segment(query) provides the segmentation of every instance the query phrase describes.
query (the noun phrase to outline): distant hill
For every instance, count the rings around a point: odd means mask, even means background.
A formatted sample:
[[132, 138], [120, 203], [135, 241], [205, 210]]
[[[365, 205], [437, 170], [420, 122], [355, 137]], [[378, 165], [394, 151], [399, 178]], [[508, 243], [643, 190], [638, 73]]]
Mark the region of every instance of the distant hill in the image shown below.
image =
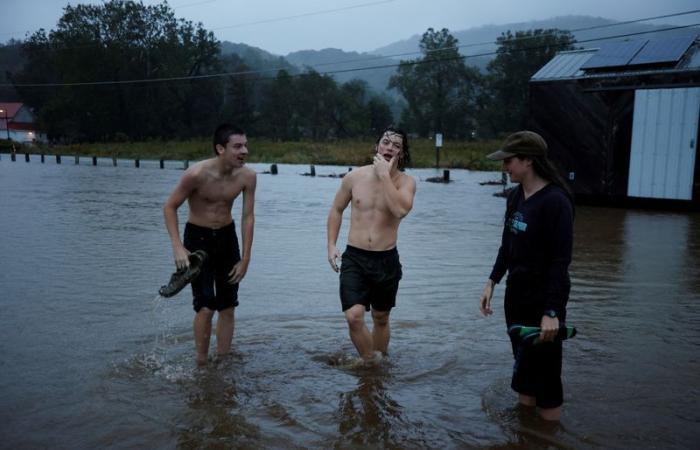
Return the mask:
[[[459, 40], [460, 52], [465, 56], [489, 54], [495, 52], [497, 48], [496, 41], [501, 34], [509, 30], [514, 33], [518, 31], [557, 28], [563, 30], [570, 30], [578, 42], [578, 46], [587, 48], [596, 47], [606, 40], [622, 40], [626, 37], [592, 41], [592, 40], [611, 36], [631, 35], [627, 39], [640, 39], [651, 36], [652, 34], [637, 35], [637, 33], [650, 32], [672, 27], [671, 25], [652, 25], [640, 23], [617, 25], [615, 21], [599, 17], [583, 16], [561, 16], [543, 20], [497, 25], [488, 25], [462, 30], [449, 30]], [[419, 51], [419, 43], [423, 32], [377, 49], [370, 53], [390, 57], [396, 55]], [[660, 32], [655, 35], [667, 37], [674, 36], [682, 36], [700, 32], [699, 28], [692, 28]], [[467, 58], [467, 63], [482, 68], [492, 59], [493, 55], [476, 56]], [[416, 52], [414, 56], [401, 56], [400, 59], [411, 59], [420, 55]], [[593, 27], [603, 27], [590, 30], [582, 30]]]
[[366, 53], [348, 52], [338, 49], [329, 48], [321, 50], [306, 50], [291, 53], [285, 56], [274, 55], [262, 49], [245, 44], [222, 41], [221, 46], [221, 56], [236, 54], [253, 70], [262, 71], [269, 71], [268, 76], [275, 76], [279, 69], [284, 69], [293, 74], [298, 74], [310, 68], [320, 73], [329, 73], [338, 82], [343, 83], [356, 78], [364, 80], [373, 91], [380, 93], [385, 91], [389, 79], [395, 71], [394, 67], [358, 71], [353, 69], [363, 69], [369, 66], [382, 66], [386, 65], [395, 66], [398, 62], [393, 59], [373, 54]]
[[[328, 72], [339, 82], [346, 82], [352, 79], [361, 79], [367, 82], [370, 88], [377, 92], [382, 92], [386, 89], [389, 78], [395, 73], [397, 61], [393, 59], [367, 53], [348, 52], [338, 49], [329, 48], [318, 51], [307, 50], [290, 53], [285, 58], [300, 68], [310, 67], [321, 73]], [[366, 69], [369, 67], [380, 67], [376, 69]], [[387, 65], [391, 67], [381, 67]]]
[[264, 74], [271, 77], [275, 76], [278, 70], [283, 69], [293, 74], [299, 72], [299, 68], [287, 61], [284, 57], [272, 54], [262, 49], [241, 43], [234, 43], [227, 41], [221, 41], [221, 52], [222, 56], [226, 56], [232, 54], [238, 55], [250, 69], [258, 71], [270, 71]]
[[[420, 58], [419, 44], [423, 30], [409, 38], [386, 45], [368, 53], [348, 52], [339, 49], [307, 50], [294, 52], [285, 56], [275, 55], [259, 48], [242, 43], [221, 42], [221, 56], [236, 54], [252, 69], [271, 77], [275, 76], [279, 69], [284, 69], [293, 74], [298, 74], [310, 67], [321, 73], [329, 73], [339, 82], [345, 82], [356, 78], [366, 81], [371, 89], [379, 93], [387, 93], [394, 99], [398, 98], [397, 92], [387, 92], [387, 85], [391, 76], [395, 73], [397, 61]], [[496, 51], [496, 39], [504, 32], [556, 28], [564, 30], [581, 30], [573, 32], [579, 46], [588, 48], [599, 46], [602, 40], [591, 41], [603, 37], [625, 35], [632, 35], [628, 39], [642, 39], [653, 34], [636, 35], [637, 33], [652, 32], [672, 26], [668, 25], [652, 25], [640, 23], [617, 25], [615, 21], [599, 17], [583, 16], [562, 16], [544, 20], [496, 25], [488, 25], [462, 30], [449, 30], [459, 41], [461, 54], [467, 56], [466, 63], [484, 70]], [[7, 83], [6, 72], [17, 72], [24, 62], [19, 50], [19, 40], [0, 46], [0, 81]], [[700, 32], [698, 28], [667, 31], [656, 35], [677, 36]], [[16, 94], [12, 88], [4, 88], [0, 93], [5, 99], [15, 99]], [[592, 27], [603, 27], [591, 30], [582, 30]]]
[[[612, 36], [631, 35], [627, 39], [641, 39], [653, 35], [649, 34], [638, 35], [637, 33], [655, 33], [659, 36], [669, 37], [699, 33], [700, 29], [696, 28], [657, 32], [672, 25], [652, 25], [640, 23], [617, 25], [615, 21], [599, 17], [583, 16], [561, 16], [543, 20], [496, 25], [488, 25], [462, 30], [449, 30], [459, 41], [461, 54], [467, 56], [466, 63], [484, 71], [487, 65], [493, 58], [497, 48], [496, 39], [509, 29], [511, 32], [555, 28], [566, 30], [582, 30], [572, 32], [578, 42], [577, 46], [587, 48], [596, 47], [606, 40], [622, 40], [626, 37], [620, 37], [602, 40], [593, 40]], [[396, 65], [399, 61], [420, 58], [419, 45], [422, 32], [403, 40], [386, 45], [368, 53], [347, 52], [339, 49], [307, 50], [295, 52], [286, 55], [285, 59], [299, 68], [312, 67], [319, 72], [330, 72], [337, 81], [344, 82], [354, 78], [365, 80], [372, 89], [378, 92], [385, 91], [390, 77], [396, 72], [396, 67], [391, 67], [376, 69], [363, 69], [372, 66]], [[590, 30], [583, 29], [598, 27]]]

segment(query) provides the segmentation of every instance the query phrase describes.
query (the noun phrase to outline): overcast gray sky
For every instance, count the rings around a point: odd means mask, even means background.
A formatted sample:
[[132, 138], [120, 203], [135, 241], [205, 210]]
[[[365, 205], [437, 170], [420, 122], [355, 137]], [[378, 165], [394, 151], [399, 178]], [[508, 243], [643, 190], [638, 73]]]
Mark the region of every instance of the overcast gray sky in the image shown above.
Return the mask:
[[[280, 55], [299, 50], [334, 47], [349, 51], [369, 51], [423, 32], [429, 27], [439, 29], [445, 27], [454, 31], [491, 24], [502, 24], [543, 19], [564, 15], [590, 15], [622, 21], [700, 9], [698, 0], [429, 0], [222, 0], [169, 0], [178, 17], [203, 23], [204, 27], [214, 32], [218, 39], [249, 44]], [[28, 31], [32, 32], [40, 28], [53, 29], [67, 1], [59, 0], [0, 0], [0, 42], [5, 42], [11, 38], [23, 39]], [[700, 24], [700, 13], [677, 18], [650, 22], [657, 24]], [[72, 1], [71, 4], [86, 3], [103, 3], [100, 1]], [[143, 0], [144, 5], [160, 3], [154, 0]]]

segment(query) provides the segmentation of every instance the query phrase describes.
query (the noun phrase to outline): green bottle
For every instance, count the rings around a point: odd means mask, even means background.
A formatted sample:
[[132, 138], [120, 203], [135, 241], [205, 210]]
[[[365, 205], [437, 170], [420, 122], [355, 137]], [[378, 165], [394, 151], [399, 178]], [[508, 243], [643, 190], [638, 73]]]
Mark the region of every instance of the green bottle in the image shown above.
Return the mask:
[[[541, 327], [519, 325], [515, 324], [508, 328], [508, 333], [514, 340], [519, 339], [524, 343], [532, 344], [535, 345], [541, 342], [539, 338], [541, 331]], [[574, 337], [577, 333], [576, 327], [562, 324], [559, 329], [558, 333], [555, 340], [565, 340]]]

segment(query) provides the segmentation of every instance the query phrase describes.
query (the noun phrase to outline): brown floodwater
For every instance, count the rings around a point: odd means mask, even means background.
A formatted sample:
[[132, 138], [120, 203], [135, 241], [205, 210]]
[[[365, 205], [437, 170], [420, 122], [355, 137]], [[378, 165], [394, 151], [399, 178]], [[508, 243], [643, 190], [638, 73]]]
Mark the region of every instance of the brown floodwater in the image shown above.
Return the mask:
[[[340, 180], [333, 178], [300, 176], [308, 167], [281, 164], [279, 176], [259, 174], [253, 259], [241, 288], [232, 356], [203, 368], [195, 368], [191, 326], [193, 315], [188, 289], [168, 301], [157, 297], [157, 288], [166, 282], [174, 266], [160, 208], [182, 171], [142, 161], [139, 170], [127, 163], [112, 168], [111, 160], [92, 165], [11, 162], [5, 154], [0, 161], [0, 303], [0, 405], [0, 448], [484, 448], [488, 449], [587, 448], [698, 448], [700, 433], [700, 215], [586, 207], [577, 208], [569, 321], [580, 333], [564, 345], [565, 404], [561, 424], [551, 426], [518, 407], [509, 383], [512, 361], [502, 310], [503, 286], [496, 288], [494, 316], [484, 319], [478, 312], [478, 297], [498, 248], [505, 200], [492, 195], [499, 187], [478, 185], [500, 174], [454, 170], [448, 185], [424, 182], [435, 170], [408, 170], [419, 182], [414, 208], [401, 226], [398, 248], [405, 273], [392, 317], [392, 338], [387, 359], [374, 368], [353, 368], [345, 363], [354, 355], [338, 300], [337, 276], [326, 263], [325, 217]], [[318, 175], [346, 172], [346, 167], [318, 167]], [[344, 247], [347, 236], [347, 212], [339, 243]]]

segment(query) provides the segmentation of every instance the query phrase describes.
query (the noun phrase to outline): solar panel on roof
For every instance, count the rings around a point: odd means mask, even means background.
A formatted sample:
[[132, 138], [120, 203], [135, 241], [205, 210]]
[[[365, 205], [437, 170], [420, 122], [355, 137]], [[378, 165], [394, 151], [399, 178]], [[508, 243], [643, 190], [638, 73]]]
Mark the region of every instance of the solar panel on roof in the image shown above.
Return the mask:
[[650, 40], [631, 60], [628, 65], [635, 65], [678, 62], [677, 61], [683, 56], [695, 39], [695, 35], [678, 37], [655, 40]]
[[597, 50], [576, 50], [578, 51], [561, 52], [559, 53], [530, 78], [535, 81], [551, 79], [564, 78], [576, 76], [581, 74], [580, 66], [594, 55]]
[[635, 41], [613, 42], [603, 43], [597, 53], [586, 62], [581, 68], [584, 69], [592, 69], [623, 66], [627, 65], [637, 53], [647, 42], [647, 40], [637, 40]]

